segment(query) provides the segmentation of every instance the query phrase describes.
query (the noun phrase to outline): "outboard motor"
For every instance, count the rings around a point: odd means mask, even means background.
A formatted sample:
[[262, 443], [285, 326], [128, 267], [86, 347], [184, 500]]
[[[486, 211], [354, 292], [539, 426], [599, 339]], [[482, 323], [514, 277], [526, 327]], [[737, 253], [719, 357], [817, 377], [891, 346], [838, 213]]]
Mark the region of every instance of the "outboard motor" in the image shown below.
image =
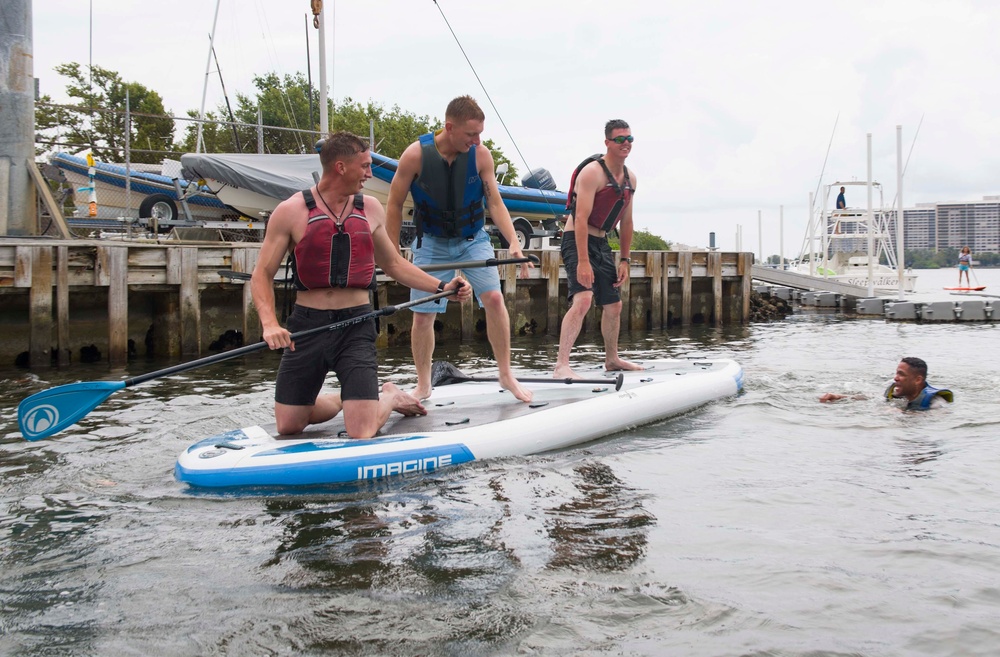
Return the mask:
[[541, 168], [532, 169], [529, 175], [523, 177], [521, 181], [523, 187], [545, 190], [556, 190], [557, 186], [551, 174], [547, 169]]

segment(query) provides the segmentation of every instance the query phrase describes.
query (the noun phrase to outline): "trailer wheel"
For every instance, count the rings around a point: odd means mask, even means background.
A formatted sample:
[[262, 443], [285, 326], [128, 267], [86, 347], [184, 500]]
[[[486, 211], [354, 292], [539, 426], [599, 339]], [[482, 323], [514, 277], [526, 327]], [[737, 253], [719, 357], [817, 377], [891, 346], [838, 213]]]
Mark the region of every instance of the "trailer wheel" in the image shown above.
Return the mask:
[[[513, 222], [516, 238], [522, 250], [528, 248], [533, 232], [530, 222], [520, 216]], [[499, 234], [499, 240], [501, 248], [507, 249], [510, 245], [504, 238], [502, 234]]]
[[176, 220], [178, 216], [177, 207], [174, 199], [165, 194], [153, 194], [146, 197], [139, 206], [139, 218], [155, 218], [157, 222], [164, 221], [171, 221]]

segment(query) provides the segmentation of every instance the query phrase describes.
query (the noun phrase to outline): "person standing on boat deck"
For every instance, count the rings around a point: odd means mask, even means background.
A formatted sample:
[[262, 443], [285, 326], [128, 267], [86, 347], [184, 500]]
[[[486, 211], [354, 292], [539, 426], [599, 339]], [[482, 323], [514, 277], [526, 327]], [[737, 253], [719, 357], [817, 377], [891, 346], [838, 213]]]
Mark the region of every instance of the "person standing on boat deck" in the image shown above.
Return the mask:
[[958, 258], [959, 278], [959, 286], [962, 286], [962, 274], [965, 273], [965, 276], [967, 287], [971, 287], [971, 283], [969, 279], [969, 274], [972, 264], [972, 256], [969, 246], [964, 246]]
[[[408, 146], [401, 156], [391, 184], [387, 204], [387, 232], [398, 249], [403, 217], [403, 204], [408, 193], [412, 194], [417, 237], [412, 247], [413, 263], [417, 265], [488, 259], [496, 257], [490, 237], [485, 230], [484, 199], [492, 221], [508, 243], [510, 258], [523, 257], [510, 216], [500, 196], [494, 173], [494, 162], [490, 151], [479, 144], [486, 116], [470, 95], [453, 99], [446, 108], [444, 129], [427, 134]], [[501, 291], [497, 267], [468, 269], [464, 272], [486, 315], [487, 335], [498, 364], [500, 385], [521, 401], [530, 402], [533, 394], [518, 383], [512, 372], [510, 357], [510, 320]], [[434, 326], [436, 314], [446, 311], [446, 303], [435, 302], [413, 307], [411, 346], [419, 382], [413, 394], [421, 400], [431, 396], [431, 367], [435, 343]], [[452, 270], [433, 273], [441, 280], [448, 280], [456, 273]], [[415, 288], [411, 293], [411, 301], [427, 296]], [[520, 277], [527, 277], [530, 263], [520, 266]]]
[[[374, 281], [376, 263], [389, 276], [405, 285], [430, 292], [456, 289], [459, 301], [470, 300], [471, 292], [459, 276], [446, 285], [400, 257], [386, 233], [384, 211], [378, 199], [361, 193], [364, 182], [371, 177], [371, 154], [366, 141], [345, 131], [329, 135], [320, 152], [322, 176], [317, 185], [282, 202], [271, 215], [251, 281], [252, 296], [262, 324], [263, 338], [271, 349], [284, 348], [277, 377], [275, 393], [275, 418], [279, 434], [297, 434], [310, 424], [327, 421], [343, 410], [346, 432], [353, 438], [370, 438], [385, 424], [393, 410], [406, 415], [427, 414], [419, 400], [390, 383], [378, 386], [374, 320], [292, 341], [290, 333], [349, 319], [372, 311], [368, 292]], [[297, 302], [285, 328], [280, 325], [275, 313], [274, 276], [288, 252], [292, 257]], [[318, 394], [330, 369], [335, 371], [341, 384], [341, 393]]]
[[[836, 210], [846, 210], [845, 187], [842, 186], [836, 201]], [[834, 234], [840, 234], [840, 219], [838, 215], [834, 223]]]
[[[900, 400], [905, 400], [905, 410], [926, 410], [940, 407], [953, 402], [953, 392], [947, 389], [939, 389], [929, 385], [926, 380], [928, 369], [926, 362], [920, 358], [912, 357], [904, 357], [898, 364], [893, 382], [889, 384], [884, 394], [887, 401]], [[833, 393], [826, 393], [819, 398], [820, 402], [830, 402], [840, 400], [849, 396]], [[852, 395], [850, 399], [864, 399], [865, 395]]]
[[[570, 354], [592, 302], [602, 307], [601, 329], [605, 348], [605, 366], [607, 370], [642, 370], [642, 366], [621, 359], [618, 354], [618, 342], [622, 304], [619, 289], [630, 274], [629, 254], [633, 235], [633, 210], [632, 197], [637, 188], [637, 176], [624, 165], [634, 143], [629, 125], [624, 120], [617, 119], [606, 122], [605, 130], [606, 154], [587, 160], [576, 171], [570, 185], [570, 211], [561, 241], [561, 255], [566, 270], [569, 308], [562, 322], [557, 361], [554, 372], [555, 378], [581, 378], [570, 368]], [[616, 265], [606, 234], [616, 226], [619, 230], [621, 257]]]

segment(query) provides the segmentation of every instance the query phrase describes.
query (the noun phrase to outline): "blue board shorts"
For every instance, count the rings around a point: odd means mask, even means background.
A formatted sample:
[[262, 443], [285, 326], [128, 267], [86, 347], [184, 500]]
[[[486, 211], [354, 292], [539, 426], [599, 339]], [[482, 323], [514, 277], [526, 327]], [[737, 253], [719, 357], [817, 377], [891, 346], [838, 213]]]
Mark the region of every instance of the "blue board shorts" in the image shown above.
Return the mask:
[[[421, 247], [412, 246], [413, 262], [417, 266], [443, 263], [485, 260], [497, 257], [489, 236], [484, 230], [480, 230], [471, 238], [446, 238], [423, 235]], [[481, 308], [481, 293], [501, 290], [499, 274], [496, 267], [479, 267], [462, 270], [463, 275], [472, 287]], [[444, 313], [447, 309], [447, 298], [410, 307], [411, 312], [434, 313]], [[448, 283], [455, 275], [455, 269], [428, 273], [438, 279]], [[415, 301], [431, 295], [432, 293], [411, 289], [410, 300]]]
[[969, 266], [966, 264], [959, 264], [959, 268], [960, 272], [969, 270]]

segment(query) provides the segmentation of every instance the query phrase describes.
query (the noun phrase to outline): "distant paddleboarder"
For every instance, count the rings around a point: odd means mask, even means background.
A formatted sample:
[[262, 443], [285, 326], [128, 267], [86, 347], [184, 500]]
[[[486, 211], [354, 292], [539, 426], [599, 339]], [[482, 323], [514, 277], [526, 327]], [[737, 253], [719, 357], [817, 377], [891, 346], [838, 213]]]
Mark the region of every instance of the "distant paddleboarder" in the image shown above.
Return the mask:
[[969, 272], [972, 265], [972, 256], [969, 246], [964, 246], [958, 258], [959, 280], [959, 285], [961, 288], [962, 282], [962, 275], [964, 271], [967, 288], [968, 287], [972, 287], [969, 277]]

